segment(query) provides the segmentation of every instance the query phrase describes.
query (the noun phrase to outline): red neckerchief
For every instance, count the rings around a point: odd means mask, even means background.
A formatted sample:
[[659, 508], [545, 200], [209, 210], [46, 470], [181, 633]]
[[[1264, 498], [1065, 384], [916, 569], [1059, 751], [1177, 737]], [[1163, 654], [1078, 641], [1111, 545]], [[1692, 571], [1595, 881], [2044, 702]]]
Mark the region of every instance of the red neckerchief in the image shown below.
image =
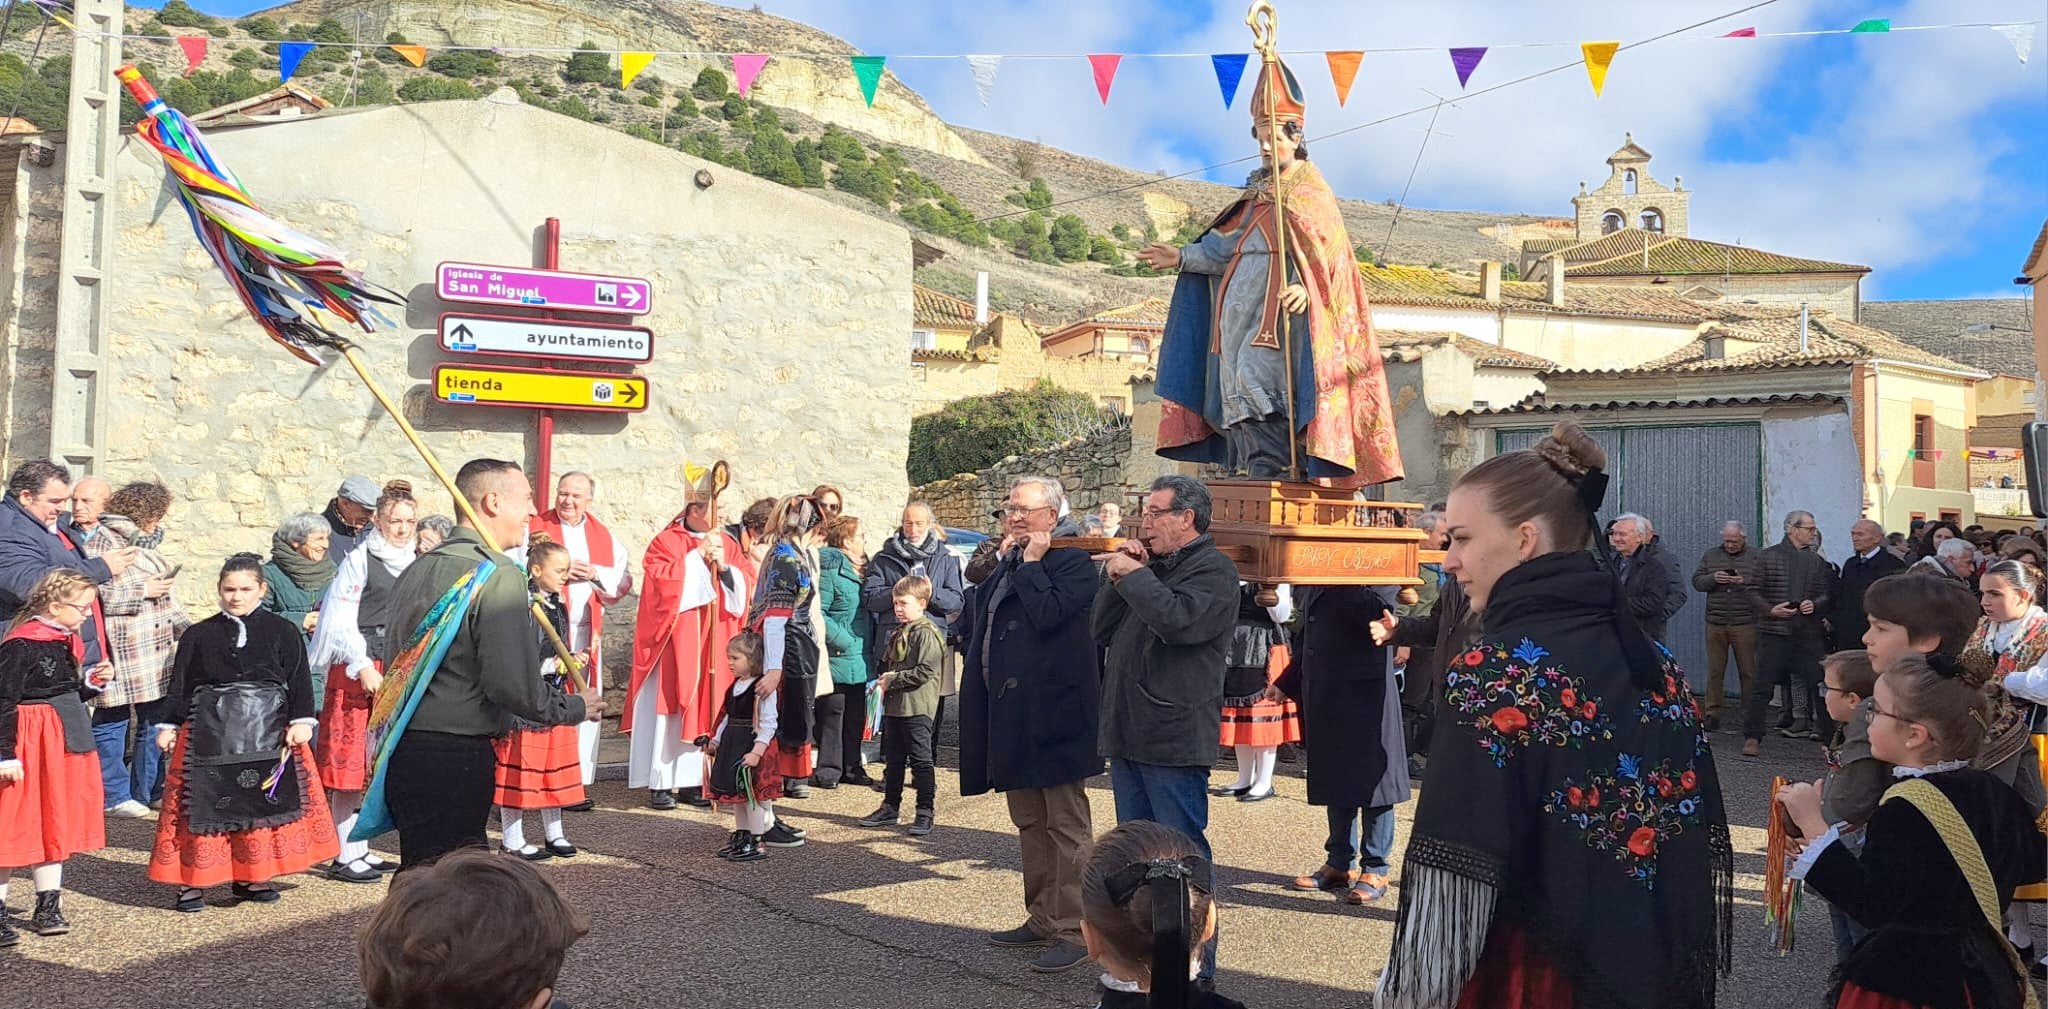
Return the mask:
[[67, 630], [44, 619], [32, 617], [10, 628], [0, 639], [0, 643], [17, 639], [41, 642], [68, 642], [74, 663], [82, 663], [84, 658], [84, 642], [76, 632]]

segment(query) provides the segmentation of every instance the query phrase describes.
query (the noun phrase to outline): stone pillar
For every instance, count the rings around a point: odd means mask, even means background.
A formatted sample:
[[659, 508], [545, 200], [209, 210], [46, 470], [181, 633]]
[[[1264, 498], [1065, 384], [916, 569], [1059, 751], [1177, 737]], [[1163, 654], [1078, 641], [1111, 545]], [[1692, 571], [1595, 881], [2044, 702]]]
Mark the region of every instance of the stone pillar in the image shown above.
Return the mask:
[[102, 358], [106, 352], [109, 293], [105, 285], [114, 247], [114, 162], [119, 128], [121, 88], [113, 73], [120, 63], [123, 10], [121, 0], [77, 0], [72, 14], [76, 24], [65, 147], [66, 165], [52, 391], [49, 457], [73, 469], [75, 477], [94, 472], [105, 447], [106, 411]]

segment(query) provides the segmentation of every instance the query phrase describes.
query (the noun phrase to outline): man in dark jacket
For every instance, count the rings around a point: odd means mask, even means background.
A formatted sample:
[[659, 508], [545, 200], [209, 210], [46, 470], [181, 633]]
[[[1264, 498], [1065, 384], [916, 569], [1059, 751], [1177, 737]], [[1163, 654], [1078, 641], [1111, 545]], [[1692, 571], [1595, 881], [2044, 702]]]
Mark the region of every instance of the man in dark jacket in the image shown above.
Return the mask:
[[[6, 502], [0, 504], [0, 623], [12, 619], [38, 581], [54, 569], [65, 568], [80, 570], [98, 586], [117, 578], [133, 564], [138, 549], [128, 546], [91, 559], [83, 551], [84, 535], [62, 519], [61, 512], [70, 501], [71, 487], [69, 470], [49, 461], [34, 460], [21, 464], [9, 477]], [[107, 661], [103, 646], [103, 620], [95, 603], [93, 615], [78, 629], [87, 649], [83, 669], [89, 671]]]
[[[863, 608], [873, 616], [877, 647], [888, 641], [898, 626], [893, 607], [893, 588], [899, 579], [914, 573], [932, 581], [932, 596], [926, 614], [943, 634], [950, 638], [952, 624], [961, 614], [966, 592], [960, 562], [941, 539], [932, 509], [927, 502], [913, 501], [904, 508], [899, 529], [868, 560], [861, 587]], [[946, 698], [955, 695], [957, 687], [953, 657], [949, 650], [941, 671], [939, 707], [933, 719], [933, 737], [936, 741], [945, 722]]]
[[1641, 515], [1625, 514], [1614, 520], [1609, 529], [1609, 541], [1612, 548], [1614, 570], [1623, 583], [1623, 594], [1629, 608], [1645, 632], [1654, 640], [1661, 642], [1666, 638], [1670, 584], [1670, 568], [1651, 539], [1650, 525]]
[[1049, 947], [1031, 966], [1039, 972], [1062, 972], [1087, 961], [1081, 930], [1081, 856], [1094, 837], [1085, 781], [1103, 770], [1096, 743], [1098, 691], [1097, 647], [1089, 631], [1089, 611], [1098, 581], [1094, 563], [1084, 550], [1050, 548], [1053, 535], [1075, 535], [1075, 530], [1058, 522], [1065, 493], [1056, 479], [1026, 476], [1012, 484], [1004, 514], [1005, 536], [989, 550], [988, 570], [974, 586], [967, 625], [959, 630], [965, 656], [959, 696], [959, 756], [962, 796], [1002, 791], [1019, 834], [1028, 922], [989, 937], [996, 946]]
[[1823, 615], [1830, 611], [1831, 576], [1826, 561], [1810, 550], [1818, 528], [1810, 511], [1792, 511], [1784, 518], [1784, 539], [1762, 552], [1759, 562], [1759, 581], [1753, 603], [1760, 615], [1759, 673], [1746, 702], [1744, 716], [1745, 756], [1759, 755], [1766, 706], [1779, 683], [1789, 687], [1793, 724], [1782, 732], [1789, 738], [1820, 738], [1814, 725], [1828, 716], [1812, 711], [1814, 691], [1825, 650]]
[[[544, 725], [570, 725], [603, 717], [605, 703], [596, 690], [573, 696], [549, 688], [539, 676], [541, 632], [530, 610], [527, 577], [505, 554], [491, 549], [467, 516], [441, 544], [406, 568], [394, 586], [383, 661], [395, 662], [436, 603], [462, 578], [488, 558], [497, 566], [471, 603], [389, 760], [384, 788], [400, 843], [401, 871], [416, 868], [460, 847], [483, 847], [495, 790], [496, 756], [492, 741], [511, 730], [513, 715]], [[464, 465], [457, 475], [458, 488], [497, 544], [519, 543], [535, 511], [530, 485], [517, 463], [479, 458]]]
[[1706, 598], [1705, 635], [1708, 662], [1704, 723], [1709, 732], [1719, 729], [1725, 701], [1725, 681], [1729, 651], [1734, 652], [1740, 687], [1736, 703], [1743, 703], [1754, 685], [1758, 644], [1758, 613], [1754, 604], [1760, 579], [1759, 552], [1747, 545], [1746, 529], [1741, 522], [1729, 521], [1722, 526], [1721, 545], [1706, 551], [1692, 577], [1694, 588]]
[[[1101, 753], [1109, 759], [1118, 821], [1153, 820], [1186, 834], [1207, 859], [1208, 777], [1219, 748], [1223, 683], [1239, 599], [1237, 568], [1208, 535], [1211, 501], [1207, 488], [1191, 478], [1174, 475], [1155, 480], [1139, 515], [1140, 538], [1096, 559], [1104, 562], [1108, 581], [1097, 593], [1091, 618], [1095, 640], [1106, 648], [1100, 724]], [[1204, 952], [1202, 977], [1214, 976], [1214, 942]]]
[[365, 534], [372, 520], [381, 490], [378, 485], [365, 476], [357, 475], [346, 478], [322, 513], [330, 525], [330, 545], [329, 556], [338, 559], [347, 555]]
[[1864, 609], [1864, 596], [1871, 584], [1881, 578], [1902, 572], [1907, 568], [1904, 561], [1885, 548], [1883, 527], [1873, 520], [1863, 519], [1853, 525], [1850, 533], [1853, 555], [1843, 563], [1830, 608], [1831, 647], [1836, 650], [1863, 648], [1863, 636], [1868, 628], [1868, 619]]

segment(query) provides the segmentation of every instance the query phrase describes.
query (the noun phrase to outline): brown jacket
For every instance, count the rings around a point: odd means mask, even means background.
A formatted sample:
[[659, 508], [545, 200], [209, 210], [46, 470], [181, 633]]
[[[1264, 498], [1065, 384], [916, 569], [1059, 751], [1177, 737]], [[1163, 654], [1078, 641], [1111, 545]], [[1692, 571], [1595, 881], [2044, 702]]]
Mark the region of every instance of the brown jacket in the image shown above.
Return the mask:
[[[1760, 585], [1760, 551], [1754, 546], [1746, 545], [1741, 552], [1731, 555], [1718, 545], [1706, 551], [1692, 577], [1693, 588], [1706, 598], [1705, 622], [1710, 625], [1733, 626], [1755, 625], [1758, 619], [1752, 595]], [[1744, 580], [1735, 584], [1720, 584], [1714, 579], [1714, 574], [1731, 570]]]

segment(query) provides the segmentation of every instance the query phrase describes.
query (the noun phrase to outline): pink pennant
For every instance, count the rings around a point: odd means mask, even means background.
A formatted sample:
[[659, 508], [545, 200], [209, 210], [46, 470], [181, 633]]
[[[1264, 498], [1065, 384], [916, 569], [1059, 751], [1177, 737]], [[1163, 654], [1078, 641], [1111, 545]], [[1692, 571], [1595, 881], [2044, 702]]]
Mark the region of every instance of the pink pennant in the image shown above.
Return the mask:
[[1753, 38], [1757, 37], [1757, 30], [1753, 27], [1746, 27], [1731, 31], [1719, 37], [1726, 38]]
[[747, 97], [751, 87], [759, 73], [769, 58], [767, 54], [745, 54], [737, 53], [732, 56], [736, 89], [742, 98]]
[[209, 36], [199, 35], [197, 36], [179, 36], [176, 41], [184, 53], [188, 65], [184, 74], [188, 75], [198, 68], [208, 52], [209, 44]]
[[1091, 65], [1094, 81], [1102, 103], [1106, 105], [1115, 76], [1123, 56], [1116, 54], [1092, 54], [1087, 57]]

